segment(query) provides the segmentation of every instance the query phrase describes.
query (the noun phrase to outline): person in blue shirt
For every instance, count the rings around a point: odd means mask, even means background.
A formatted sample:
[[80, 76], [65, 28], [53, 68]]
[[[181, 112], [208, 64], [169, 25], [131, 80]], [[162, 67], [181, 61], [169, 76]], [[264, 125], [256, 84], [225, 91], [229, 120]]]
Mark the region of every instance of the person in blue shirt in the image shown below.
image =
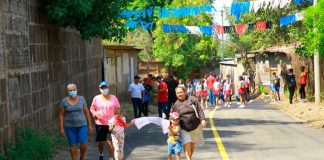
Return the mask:
[[146, 116], [147, 118], [148, 114], [148, 107], [151, 97], [151, 92], [153, 89], [153, 87], [148, 83], [148, 79], [146, 78], [144, 78], [143, 83], [145, 90], [144, 99], [143, 108], [143, 112], [144, 116]]

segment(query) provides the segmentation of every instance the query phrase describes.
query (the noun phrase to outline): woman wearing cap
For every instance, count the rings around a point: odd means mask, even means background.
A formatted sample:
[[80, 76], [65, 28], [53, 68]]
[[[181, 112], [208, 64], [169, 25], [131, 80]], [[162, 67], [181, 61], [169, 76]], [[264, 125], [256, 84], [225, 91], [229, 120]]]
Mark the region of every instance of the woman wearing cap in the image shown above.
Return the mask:
[[80, 160], [84, 160], [87, 147], [87, 141], [88, 137], [87, 135], [88, 129], [91, 134], [93, 131], [90, 116], [89, 110], [88, 109], [87, 104], [83, 96], [78, 96], [76, 85], [71, 83], [67, 85], [68, 96], [63, 99], [60, 106], [59, 116], [60, 118], [60, 134], [63, 136], [67, 136], [70, 147], [70, 152], [72, 160], [78, 159], [78, 153], [77, 149], [79, 144], [80, 152]]
[[94, 97], [90, 110], [95, 120], [96, 126], [96, 142], [98, 142], [99, 156], [100, 160], [104, 159], [103, 157], [103, 153], [104, 145], [107, 140], [107, 136], [108, 134], [108, 139], [109, 153], [110, 159], [113, 159], [114, 151], [109, 130], [108, 121], [114, 117], [114, 110], [119, 107], [120, 107], [118, 99], [113, 95], [109, 94], [109, 86], [108, 82], [104, 81], [101, 81], [99, 85], [100, 94]]
[[187, 160], [191, 160], [195, 147], [196, 142], [197, 143], [203, 143], [203, 137], [201, 138], [196, 136], [202, 136], [202, 134], [195, 134], [200, 130], [201, 132], [201, 127], [204, 128], [206, 127], [206, 122], [204, 113], [198, 101], [195, 97], [186, 95], [186, 89], [183, 87], [177, 87], [175, 90], [178, 99], [172, 107], [172, 112], [179, 112], [181, 130], [180, 135], [181, 140], [183, 144], [184, 150], [185, 155]]

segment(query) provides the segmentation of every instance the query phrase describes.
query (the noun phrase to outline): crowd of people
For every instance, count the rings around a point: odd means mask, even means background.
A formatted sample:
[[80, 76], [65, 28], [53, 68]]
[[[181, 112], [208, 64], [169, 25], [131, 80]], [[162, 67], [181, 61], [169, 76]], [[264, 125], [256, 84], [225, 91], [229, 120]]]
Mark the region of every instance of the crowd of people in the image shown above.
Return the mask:
[[[92, 103], [89, 110], [84, 96], [78, 95], [77, 86], [72, 83], [67, 85], [67, 96], [62, 101], [60, 105], [59, 115], [60, 121], [60, 134], [67, 137], [70, 147], [70, 153], [73, 160], [78, 159], [78, 147], [80, 151], [79, 159], [84, 160], [87, 148], [88, 132], [92, 135], [93, 131], [91, 116], [93, 117], [95, 124], [96, 141], [98, 144], [99, 160], [105, 159], [103, 153], [105, 144], [108, 143], [109, 159], [122, 160], [124, 156], [123, 151], [125, 135], [123, 130], [132, 125], [136, 119], [143, 115], [148, 116], [148, 107], [151, 100], [153, 91], [157, 93], [158, 116], [170, 120], [169, 135], [167, 140], [168, 146], [168, 159], [172, 160], [172, 155], [175, 154], [177, 160], [181, 159], [180, 153], [183, 151], [187, 160], [191, 160], [195, 149], [195, 145], [203, 141], [202, 134], [196, 134], [207, 126], [203, 109], [211, 107], [219, 108], [222, 102], [224, 107], [231, 107], [232, 99], [233, 94], [239, 101], [239, 108], [244, 108], [246, 101], [250, 99], [250, 84], [251, 78], [245, 73], [239, 76], [235, 85], [231, 76], [226, 74], [225, 79], [221, 73], [217, 75], [211, 72], [200, 78], [197, 76], [193, 79], [183, 80], [171, 75], [166, 78], [159, 76], [154, 78], [151, 74], [146, 78], [142, 79], [138, 76], [134, 76], [134, 81], [129, 87], [128, 91], [129, 103], [133, 104], [134, 114], [134, 119], [128, 125], [124, 116], [124, 110], [120, 105], [117, 97], [109, 93], [109, 83], [105, 81], [99, 83], [99, 94], [93, 98]], [[284, 79], [289, 91], [289, 102], [293, 104], [293, 98], [297, 84], [293, 69], [289, 69], [289, 73], [285, 74]], [[272, 74], [270, 89], [273, 100], [280, 100], [280, 79], [274, 71]], [[307, 83], [308, 75], [308, 69], [301, 67], [301, 74], [299, 77], [299, 91], [301, 102], [305, 102], [305, 87]]]

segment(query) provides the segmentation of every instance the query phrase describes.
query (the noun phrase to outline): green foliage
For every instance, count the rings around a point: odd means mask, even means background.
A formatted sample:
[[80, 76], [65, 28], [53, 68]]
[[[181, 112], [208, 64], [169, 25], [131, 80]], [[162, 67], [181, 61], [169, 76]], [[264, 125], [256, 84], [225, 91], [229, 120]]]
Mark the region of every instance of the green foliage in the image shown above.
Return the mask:
[[[212, 36], [196, 35], [192, 35], [185, 33], [171, 33], [167, 34], [163, 32], [162, 27], [163, 24], [170, 24], [192, 26], [208, 26], [212, 24], [211, 20], [211, 16], [207, 14], [203, 14], [193, 17], [168, 18], [164, 19], [159, 19], [156, 24], [157, 28], [154, 32], [156, 38], [154, 42], [153, 49], [154, 56], [159, 60], [165, 62], [165, 66], [167, 66], [172, 73], [170, 74], [175, 74], [181, 77], [186, 77], [189, 72], [193, 70], [201, 68], [207, 66], [211, 66], [215, 65], [215, 61], [216, 59], [215, 55], [217, 50], [216, 49], [214, 40]], [[204, 5], [210, 2], [205, 0], [193, 1], [174, 0], [168, 7], [180, 7], [200, 5]]]
[[[300, 47], [300, 52], [298, 53], [303, 53], [304, 55], [311, 56], [314, 54], [314, 50], [318, 50], [322, 57], [323, 55], [324, 57], [324, 11], [323, 13], [324, 7], [324, 0], [319, 0], [317, 5], [314, 7], [315, 6], [308, 7], [305, 11], [306, 14], [303, 23], [306, 27], [306, 32], [302, 38], [301, 39], [304, 45], [301, 49]], [[316, 32], [315, 33], [314, 28], [317, 28]]]
[[45, 10], [47, 15], [50, 20], [64, 27], [70, 27], [75, 29], [79, 31], [83, 39], [88, 40], [94, 37], [119, 41], [124, 37], [127, 31], [120, 19], [119, 16], [120, 11], [127, 6], [127, 0], [89, 0], [85, 1], [75, 0], [45, 0]]
[[260, 93], [263, 94], [267, 95], [268, 93], [267, 89], [263, 86], [261, 86], [260, 89]]
[[54, 136], [53, 134], [47, 131], [41, 131], [29, 129], [19, 129], [18, 132], [17, 139], [15, 147], [11, 144], [8, 145], [8, 151], [5, 155], [1, 155], [0, 158], [2, 160], [34, 160], [36, 159], [41, 160], [45, 160], [53, 157], [56, 149], [66, 146], [66, 140], [63, 138], [57, 135]]
[[280, 17], [296, 13], [301, 11], [301, 8], [305, 8], [311, 4], [306, 4], [302, 6], [298, 6], [291, 4], [281, 9], [280, 8], [274, 9], [262, 9], [255, 13], [254, 12], [242, 15], [240, 22], [235, 22], [234, 18], [231, 15], [230, 21], [235, 24], [236, 23], [242, 23], [244, 24], [255, 23], [259, 21], [268, 21], [272, 22], [272, 28], [264, 31], [259, 31], [255, 29], [244, 34], [240, 36], [236, 34], [232, 34], [229, 43], [229, 47], [232, 48], [231, 50], [237, 53], [246, 52], [253, 50], [258, 51], [263, 51], [267, 48], [277, 45], [281, 45], [290, 43], [297, 42], [303, 34], [305, 27], [301, 22], [297, 22], [293, 24], [287, 26], [281, 27], [279, 25], [279, 21]]

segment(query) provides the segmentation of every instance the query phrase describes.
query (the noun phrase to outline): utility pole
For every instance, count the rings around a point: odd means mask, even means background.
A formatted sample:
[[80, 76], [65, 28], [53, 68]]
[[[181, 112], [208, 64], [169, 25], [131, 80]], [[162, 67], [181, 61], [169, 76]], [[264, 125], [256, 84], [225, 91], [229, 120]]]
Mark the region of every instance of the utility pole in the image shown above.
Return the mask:
[[[320, 63], [319, 65], [320, 61], [319, 51], [317, 47], [315, 47], [314, 54], [314, 71], [315, 87], [315, 104], [319, 105], [321, 100], [320, 93]], [[315, 7], [317, 4], [317, 0], [314, 0], [314, 2], [313, 6]], [[315, 35], [317, 32], [317, 28], [314, 28], [313, 30]]]
[[[224, 37], [225, 29], [223, 34], [221, 34], [222, 36], [222, 50], [221, 57], [221, 61], [224, 61]], [[222, 23], [222, 27], [224, 27], [223, 20], [224, 15], [223, 14], [223, 10], [221, 10]]]

